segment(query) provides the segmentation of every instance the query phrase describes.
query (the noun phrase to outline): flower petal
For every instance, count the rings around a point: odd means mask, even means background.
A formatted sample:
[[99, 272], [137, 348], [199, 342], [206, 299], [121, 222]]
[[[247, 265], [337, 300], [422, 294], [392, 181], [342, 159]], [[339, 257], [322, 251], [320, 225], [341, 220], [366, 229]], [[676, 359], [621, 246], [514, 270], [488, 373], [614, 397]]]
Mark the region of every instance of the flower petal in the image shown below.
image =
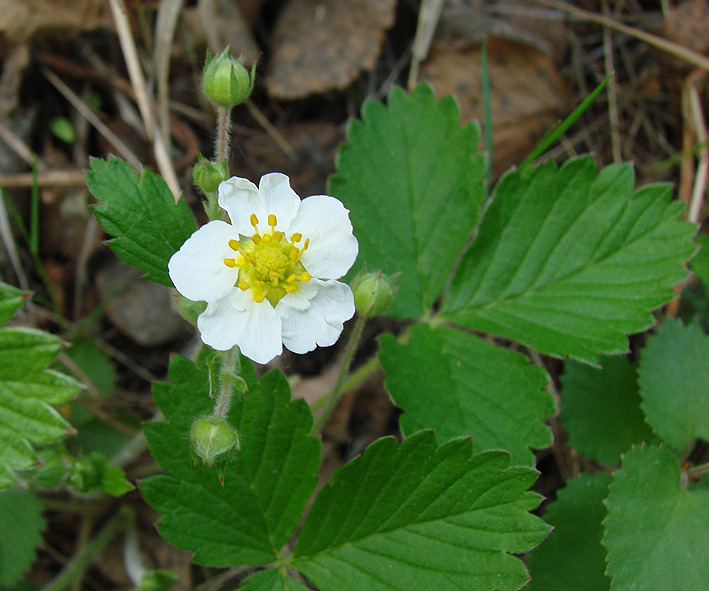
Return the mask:
[[231, 225], [222, 221], [212, 221], [198, 229], [171, 258], [168, 264], [169, 275], [178, 292], [190, 300], [210, 302], [223, 297], [233, 289], [238, 275], [235, 269], [227, 267], [222, 260], [226, 258], [233, 258], [236, 253], [227, 246], [230, 239], [238, 239], [239, 235]]
[[[267, 214], [274, 214], [277, 219], [276, 229], [285, 232], [289, 231], [289, 226], [297, 214], [301, 203], [300, 199], [290, 186], [289, 177], [281, 173], [269, 173], [261, 177], [259, 184], [259, 193]], [[268, 232], [267, 220], [260, 220], [259, 229], [263, 232]]]
[[[348, 285], [332, 280], [324, 281], [314, 280], [300, 286], [301, 297], [291, 299], [289, 293], [279, 302], [275, 309], [282, 321], [282, 343], [292, 352], [300, 354], [310, 352], [318, 346], [331, 346], [337, 341], [343, 329], [343, 323], [353, 317], [355, 311], [353, 295]], [[310, 300], [310, 306], [303, 311], [301, 304], [303, 296]]]
[[233, 225], [239, 234], [250, 236], [254, 233], [250, 220], [251, 214], [255, 214], [259, 220], [260, 225], [266, 223], [267, 212], [260, 196], [258, 188], [250, 181], [244, 178], [233, 177], [219, 184], [218, 194], [219, 192], [218, 202], [221, 207], [226, 210]]
[[281, 333], [281, 319], [267, 300], [257, 304], [250, 293], [236, 288], [228, 296], [209, 303], [207, 309], [198, 318], [198, 326], [203, 342], [217, 350], [229, 350], [235, 345], [239, 346], [243, 354], [258, 363], [265, 364], [282, 352]]
[[324, 279], [337, 279], [345, 275], [355, 261], [358, 251], [358, 243], [353, 233], [347, 210], [339, 200], [328, 196], [320, 195], [306, 198], [302, 202], [298, 213], [289, 230], [289, 235], [298, 232], [310, 240], [308, 249], [303, 252], [301, 261], [311, 276]]

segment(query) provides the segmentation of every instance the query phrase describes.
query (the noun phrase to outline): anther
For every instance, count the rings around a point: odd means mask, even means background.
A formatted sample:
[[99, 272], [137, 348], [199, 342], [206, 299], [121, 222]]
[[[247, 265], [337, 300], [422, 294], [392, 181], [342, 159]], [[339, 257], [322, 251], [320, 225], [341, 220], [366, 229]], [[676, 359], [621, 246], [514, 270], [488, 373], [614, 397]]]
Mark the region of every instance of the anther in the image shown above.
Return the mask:
[[262, 236], [263, 243], [270, 243], [272, 240], [272, 236], [269, 234], [267, 233]]
[[268, 225], [271, 227], [275, 227], [277, 223], [277, 220], [275, 215], [273, 214], [269, 214], [268, 217]]
[[307, 250], [307, 249], [309, 245], [309, 238], [306, 238], [303, 248], [303, 250]]
[[296, 290], [296, 286], [294, 285], [289, 285], [285, 286], [285, 291], [288, 293], [290, 293]]
[[254, 296], [254, 299], [256, 303], [260, 303], [265, 299], [265, 295], [261, 294], [259, 294]]
[[259, 221], [256, 215], [255, 214], [251, 214], [250, 217], [250, 224], [254, 227], [256, 227], [258, 225]]
[[261, 242], [262, 239], [260, 235], [258, 234], [253, 234], [251, 238], [254, 244], [257, 245]]
[[308, 272], [304, 271], [305, 272], [302, 272], [300, 280], [303, 282], [308, 282], [311, 280], [311, 276]]
[[299, 252], [297, 248], [291, 245], [289, 253], [289, 257], [292, 262], [296, 262], [298, 260], [298, 256]]
[[223, 263], [228, 267], [232, 268], [236, 267], [236, 260], [232, 258], [225, 258], [224, 260], [223, 258]]
[[289, 283], [293, 283], [294, 282], [296, 278], [295, 274], [291, 274], [287, 279], [288, 284]]
[[283, 233], [280, 231], [275, 231], [273, 234], [273, 236], [274, 240], [279, 242], [281, 241], [283, 237]]
[[302, 234], [300, 233], [294, 233], [291, 237], [291, 241], [294, 242], [299, 242], [302, 238]]
[[238, 285], [239, 288], [244, 291], [248, 290], [250, 288], [249, 284], [245, 281], [241, 281]]
[[230, 239], [228, 242], [228, 246], [233, 250], [237, 251], [241, 248], [240, 242], [234, 239]]

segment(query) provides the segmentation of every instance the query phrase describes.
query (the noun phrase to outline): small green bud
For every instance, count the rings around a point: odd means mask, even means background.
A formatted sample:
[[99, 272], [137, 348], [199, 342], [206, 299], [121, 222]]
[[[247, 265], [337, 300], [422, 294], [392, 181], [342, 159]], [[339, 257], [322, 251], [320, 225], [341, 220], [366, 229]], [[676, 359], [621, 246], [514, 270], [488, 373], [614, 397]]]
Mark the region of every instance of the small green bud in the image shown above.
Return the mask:
[[215, 163], [210, 161], [200, 154], [198, 154], [198, 161], [193, 170], [193, 179], [196, 185], [206, 194], [212, 193], [217, 191], [220, 183], [228, 179], [229, 175], [228, 165], [226, 161]]
[[249, 97], [253, 89], [254, 81], [255, 63], [250, 73], [243, 65], [243, 58], [237, 59], [233, 57], [231, 47], [227, 47], [217, 58], [208, 54], [202, 76], [202, 88], [207, 97], [217, 106], [229, 108], [242, 103]]
[[86, 456], [76, 458], [72, 466], [68, 481], [73, 488], [80, 493], [86, 494], [100, 487], [107, 462], [106, 457], [96, 451]]
[[367, 317], [372, 317], [383, 313], [390, 305], [395, 289], [392, 279], [388, 277], [379, 271], [375, 273], [368, 273], [362, 274], [356, 277], [352, 285], [355, 305], [357, 312]]
[[194, 453], [201, 458], [204, 464], [211, 466], [216, 462], [228, 459], [230, 451], [240, 449], [240, 439], [237, 431], [225, 418], [212, 415], [194, 420], [190, 430], [190, 439]]

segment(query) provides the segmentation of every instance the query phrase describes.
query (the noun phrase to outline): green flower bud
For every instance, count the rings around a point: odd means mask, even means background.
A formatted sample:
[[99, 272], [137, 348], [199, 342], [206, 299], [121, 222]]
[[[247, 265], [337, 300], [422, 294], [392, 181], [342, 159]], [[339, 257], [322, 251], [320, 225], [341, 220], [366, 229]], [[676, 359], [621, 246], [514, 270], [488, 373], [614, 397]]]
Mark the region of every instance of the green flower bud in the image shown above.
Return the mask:
[[357, 312], [367, 317], [372, 317], [383, 313], [389, 306], [395, 291], [393, 280], [379, 271], [375, 273], [368, 273], [362, 274], [356, 277], [351, 287], [353, 291], [355, 306]]
[[229, 175], [228, 165], [226, 161], [215, 163], [210, 161], [199, 153], [197, 163], [193, 169], [193, 179], [195, 183], [205, 194], [212, 193], [217, 191], [220, 183], [228, 179]]
[[243, 65], [243, 58], [237, 59], [233, 57], [231, 47], [227, 47], [219, 56], [214, 58], [208, 54], [202, 76], [202, 88], [207, 97], [217, 106], [229, 108], [242, 103], [249, 97], [253, 89], [254, 81], [255, 63], [250, 73]]
[[190, 439], [194, 453], [201, 458], [204, 464], [211, 466], [216, 462], [220, 462], [229, 458], [230, 452], [240, 450], [240, 439], [237, 431], [225, 418], [212, 415], [194, 420], [190, 430]]
[[86, 494], [100, 487], [107, 462], [107, 459], [99, 453], [94, 452], [86, 456], [76, 458], [72, 466], [68, 481], [73, 488], [80, 493]]

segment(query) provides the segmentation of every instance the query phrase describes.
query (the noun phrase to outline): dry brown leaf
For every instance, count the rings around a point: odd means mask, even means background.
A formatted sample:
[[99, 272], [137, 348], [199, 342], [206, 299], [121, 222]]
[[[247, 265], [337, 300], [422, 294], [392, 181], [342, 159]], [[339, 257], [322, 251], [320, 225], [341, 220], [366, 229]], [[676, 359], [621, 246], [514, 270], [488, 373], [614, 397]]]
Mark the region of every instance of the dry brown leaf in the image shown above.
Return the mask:
[[0, 0], [0, 33], [4, 34], [9, 41], [18, 42], [27, 40], [39, 33], [60, 31], [64, 34], [74, 34], [95, 29], [107, 22], [108, 3], [103, 0]]
[[[668, 39], [704, 55], [709, 54], [709, 6], [705, 0], [689, 0], [668, 11], [667, 17], [655, 31]], [[662, 51], [658, 56], [662, 62], [679, 73], [685, 74], [694, 67], [685, 61]]]
[[349, 84], [363, 71], [370, 70], [376, 62], [385, 32], [394, 22], [396, 0], [291, 0], [280, 15], [274, 32], [272, 44], [273, 54], [266, 81], [267, 88], [273, 97], [281, 99], [296, 99], [315, 93], [344, 88]]
[[[493, 173], [496, 177], [512, 165], [523, 159], [550, 126], [569, 113], [571, 93], [559, 75], [551, 59], [530, 46], [500, 39], [490, 38], [488, 45], [488, 67], [491, 86], [490, 95], [493, 129]], [[460, 103], [462, 121], [483, 120], [483, 107], [481, 57], [481, 47], [467, 45], [463, 47], [434, 49], [422, 69], [422, 79], [431, 82], [439, 96], [454, 94]]]

